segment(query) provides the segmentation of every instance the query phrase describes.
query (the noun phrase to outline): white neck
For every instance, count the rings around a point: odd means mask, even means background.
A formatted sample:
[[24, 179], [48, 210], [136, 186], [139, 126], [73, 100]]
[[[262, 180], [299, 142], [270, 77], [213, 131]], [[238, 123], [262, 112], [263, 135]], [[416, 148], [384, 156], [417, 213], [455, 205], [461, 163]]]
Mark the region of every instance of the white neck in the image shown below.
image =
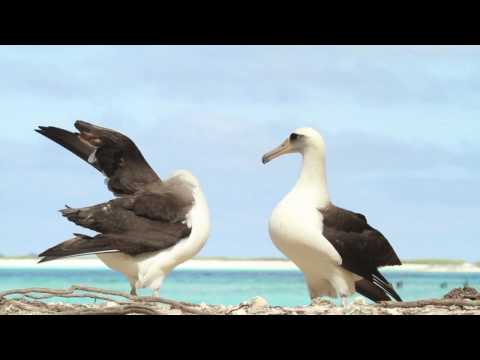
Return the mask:
[[308, 196], [319, 208], [323, 207], [329, 204], [330, 201], [328, 193], [325, 166], [325, 158], [322, 152], [314, 148], [306, 148], [303, 154], [303, 166], [299, 177], [294, 187], [291, 192], [293, 194], [300, 194]]

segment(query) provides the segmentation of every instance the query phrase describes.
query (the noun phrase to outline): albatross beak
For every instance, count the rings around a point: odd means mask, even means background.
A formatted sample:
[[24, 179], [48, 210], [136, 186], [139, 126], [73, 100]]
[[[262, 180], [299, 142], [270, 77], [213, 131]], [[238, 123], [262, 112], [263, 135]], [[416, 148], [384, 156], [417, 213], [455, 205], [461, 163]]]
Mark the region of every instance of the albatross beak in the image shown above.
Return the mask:
[[265, 164], [274, 159], [284, 154], [289, 153], [292, 149], [289, 139], [286, 139], [281, 145], [269, 152], [263, 155], [262, 159], [262, 163]]

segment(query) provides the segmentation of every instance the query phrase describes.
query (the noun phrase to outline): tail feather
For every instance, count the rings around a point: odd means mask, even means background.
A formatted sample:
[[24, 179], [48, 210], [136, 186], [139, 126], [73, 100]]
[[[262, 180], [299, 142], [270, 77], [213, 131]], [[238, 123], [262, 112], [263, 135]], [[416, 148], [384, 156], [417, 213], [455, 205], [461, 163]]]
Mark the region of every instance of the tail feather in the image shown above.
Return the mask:
[[93, 237], [81, 234], [74, 234], [75, 237], [50, 248], [39, 254], [40, 259], [39, 263], [55, 260], [60, 258], [83, 255], [119, 251], [112, 247], [111, 241], [107, 238], [100, 235]]
[[399, 295], [388, 281], [377, 269], [372, 275], [372, 281], [365, 279], [360, 280], [355, 283], [356, 290], [357, 292], [373, 301], [377, 302], [382, 301], [390, 301], [392, 298], [399, 302], [403, 301]]
[[379, 286], [383, 289], [392, 297], [396, 300], [401, 302], [402, 300], [391, 284], [377, 269], [373, 276], [374, 283], [378, 283], [377, 287], [378, 286]]
[[371, 300], [375, 302], [386, 301], [391, 300], [385, 291], [380, 288], [369, 281], [365, 279], [361, 279], [355, 283], [355, 288], [357, 292]]
[[105, 232], [106, 230], [105, 226], [111, 223], [111, 218], [115, 215], [111, 212], [106, 212], [105, 210], [109, 203], [103, 203], [93, 206], [80, 208], [76, 208], [66, 207], [65, 209], [59, 210], [61, 214], [69, 220], [77, 225], [99, 232]]

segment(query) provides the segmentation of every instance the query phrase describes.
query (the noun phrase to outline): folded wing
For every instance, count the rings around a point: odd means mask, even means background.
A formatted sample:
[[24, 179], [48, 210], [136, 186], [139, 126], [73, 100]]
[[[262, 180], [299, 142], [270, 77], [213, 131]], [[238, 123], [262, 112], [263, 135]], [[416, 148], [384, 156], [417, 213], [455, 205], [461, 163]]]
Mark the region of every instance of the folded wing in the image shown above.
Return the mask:
[[106, 252], [119, 251], [133, 256], [148, 252], [163, 250], [172, 246], [189, 236], [192, 227], [188, 222], [188, 215], [193, 205], [193, 198], [186, 188], [176, 187], [174, 191], [163, 190], [158, 193], [144, 192], [134, 195], [125, 196], [97, 205], [80, 209], [67, 208], [61, 211], [63, 215], [76, 224], [100, 233], [93, 237], [77, 234], [75, 238], [66, 241], [43, 252], [39, 256], [44, 257], [43, 261], [53, 260], [61, 257]]
[[363, 282], [357, 285], [361, 292], [374, 294], [373, 286], [388, 294], [400, 302], [401, 299], [392, 286], [378, 271], [378, 267], [390, 265], [401, 265], [401, 261], [386, 238], [380, 232], [369, 225], [364, 215], [356, 213], [331, 205], [324, 210], [320, 210], [323, 216], [323, 220], [324, 226], [323, 233], [325, 237], [335, 248], [342, 258], [342, 267], [364, 278], [371, 286]]

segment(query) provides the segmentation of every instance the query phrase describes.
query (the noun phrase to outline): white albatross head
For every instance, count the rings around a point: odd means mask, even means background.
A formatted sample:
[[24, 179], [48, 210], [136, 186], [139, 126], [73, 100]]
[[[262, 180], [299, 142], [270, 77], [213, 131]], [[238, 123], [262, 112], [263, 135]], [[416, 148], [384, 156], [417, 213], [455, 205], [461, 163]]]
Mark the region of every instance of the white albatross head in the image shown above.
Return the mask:
[[325, 155], [325, 143], [319, 132], [312, 128], [298, 128], [292, 132], [289, 136], [281, 145], [269, 152], [263, 155], [262, 162], [265, 164], [274, 159], [282, 155], [292, 153], [299, 153], [304, 155], [308, 152], [314, 152], [322, 157]]

